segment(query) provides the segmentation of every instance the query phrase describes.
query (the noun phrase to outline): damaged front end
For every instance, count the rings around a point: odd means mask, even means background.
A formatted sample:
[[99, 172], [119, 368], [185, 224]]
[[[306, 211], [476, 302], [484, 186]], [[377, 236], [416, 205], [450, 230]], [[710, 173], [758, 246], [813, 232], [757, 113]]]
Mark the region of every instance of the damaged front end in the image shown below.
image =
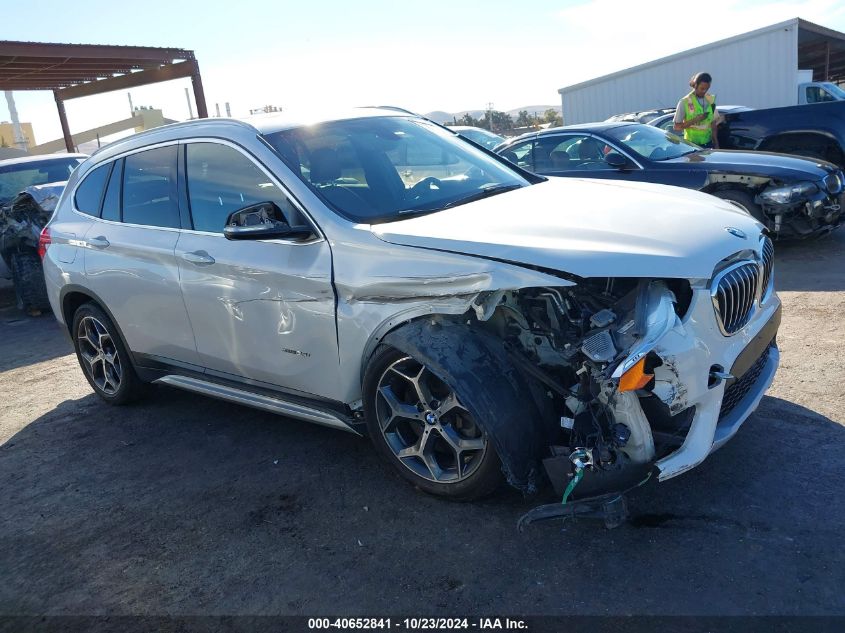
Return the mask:
[[[546, 401], [541, 409], [555, 416], [547, 422], [558, 428], [542, 462], [546, 474], [563, 501], [626, 489], [647, 477], [655, 461], [682, 443], [692, 415], [683, 404], [683, 384], [676, 378], [672, 391], [663, 391], [662, 398], [652, 396], [656, 385], [655, 373], [665, 362], [654, 350], [659, 341], [679, 323], [693, 295], [688, 282], [681, 280], [641, 280], [617, 279], [586, 280], [575, 287], [530, 289], [503, 294], [489, 324], [505, 342], [515, 364], [534, 381], [541, 384]], [[643, 408], [642, 399], [660, 400]]]
[[0, 206], [0, 252], [6, 260], [14, 253], [26, 248], [34, 250], [37, 246], [40, 233], [51, 217], [65, 184], [63, 182], [44, 185], [30, 186], [6, 203]]
[[829, 175], [819, 182], [800, 182], [788, 184], [773, 180], [755, 196], [755, 202], [760, 205], [767, 219], [768, 228], [779, 238], [806, 238], [826, 233], [838, 227], [843, 219], [842, 206], [845, 201], [845, 176], [841, 170]]
[[[495, 444], [510, 484], [526, 492], [534, 491], [539, 472], [544, 473], [565, 505], [575, 500], [597, 499], [627, 491], [652, 477], [664, 481], [694, 467], [731, 437], [756, 406], [772, 380], [778, 361], [775, 337], [780, 317], [780, 304], [773, 290], [770, 242], [765, 239], [759, 253], [749, 251], [724, 263], [712, 280], [604, 278], [583, 279], [573, 286], [527, 288], [480, 293], [465, 316], [440, 316], [418, 322], [402, 333], [393, 333], [385, 341], [428, 363], [432, 370], [455, 381], [455, 387], [469, 387], [464, 404]], [[721, 292], [732, 291], [729, 284], [739, 284], [729, 299], [745, 300], [747, 311], [741, 323], [719, 315]], [[478, 380], [478, 365], [488, 368], [484, 381]], [[729, 333], [720, 330], [723, 326], [737, 330]]]

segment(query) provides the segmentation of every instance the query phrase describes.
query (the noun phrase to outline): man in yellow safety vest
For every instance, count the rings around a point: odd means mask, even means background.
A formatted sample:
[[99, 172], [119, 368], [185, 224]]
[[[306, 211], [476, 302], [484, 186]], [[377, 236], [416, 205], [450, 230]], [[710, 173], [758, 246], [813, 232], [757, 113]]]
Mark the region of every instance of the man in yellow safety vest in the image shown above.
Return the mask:
[[691, 92], [681, 99], [678, 103], [674, 119], [674, 129], [678, 132], [682, 131], [686, 140], [706, 148], [718, 148], [716, 129], [720, 118], [716, 110], [715, 96], [708, 94], [712, 79], [709, 73], [702, 72], [694, 75], [690, 82]]

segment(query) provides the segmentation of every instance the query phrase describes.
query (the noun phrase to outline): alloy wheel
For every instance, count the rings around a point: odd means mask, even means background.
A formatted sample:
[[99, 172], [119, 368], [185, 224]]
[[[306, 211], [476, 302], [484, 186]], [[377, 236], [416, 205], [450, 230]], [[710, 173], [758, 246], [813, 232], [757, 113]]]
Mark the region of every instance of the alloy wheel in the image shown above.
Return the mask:
[[422, 478], [438, 483], [457, 483], [473, 475], [481, 463], [487, 448], [487, 439], [451, 388], [435, 376], [422, 364], [410, 357], [403, 357], [389, 365], [379, 378], [376, 399], [376, 414], [379, 427], [388, 447], [403, 465]]
[[92, 316], [86, 316], [80, 320], [77, 331], [77, 339], [80, 358], [84, 361], [86, 370], [99, 390], [108, 395], [115, 395], [120, 387], [123, 375], [123, 371], [119, 355], [112, 336], [102, 322]]

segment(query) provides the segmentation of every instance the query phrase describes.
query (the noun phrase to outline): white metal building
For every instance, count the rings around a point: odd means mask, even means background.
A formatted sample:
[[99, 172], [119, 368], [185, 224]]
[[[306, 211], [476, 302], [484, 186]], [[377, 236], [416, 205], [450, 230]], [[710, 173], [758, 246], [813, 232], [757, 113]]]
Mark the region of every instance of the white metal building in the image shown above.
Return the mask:
[[672, 107], [689, 91], [688, 83], [692, 75], [701, 71], [709, 72], [713, 77], [711, 92], [716, 95], [717, 104], [743, 105], [756, 108], [796, 105], [798, 69], [812, 69], [814, 81], [840, 81], [845, 79], [845, 34], [796, 18], [791, 20], [722, 40], [624, 70], [560, 89], [564, 125], [605, 120], [614, 114]]

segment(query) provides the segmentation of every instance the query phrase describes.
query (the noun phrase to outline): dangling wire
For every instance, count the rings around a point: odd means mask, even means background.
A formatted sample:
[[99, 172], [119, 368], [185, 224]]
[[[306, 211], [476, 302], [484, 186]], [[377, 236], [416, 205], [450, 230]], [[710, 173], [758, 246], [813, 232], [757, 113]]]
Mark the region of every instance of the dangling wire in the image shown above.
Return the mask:
[[581, 480], [583, 477], [583, 469], [578, 469], [575, 474], [572, 480], [568, 485], [564, 493], [562, 500], [562, 505], [566, 505], [569, 497], [572, 492]]

